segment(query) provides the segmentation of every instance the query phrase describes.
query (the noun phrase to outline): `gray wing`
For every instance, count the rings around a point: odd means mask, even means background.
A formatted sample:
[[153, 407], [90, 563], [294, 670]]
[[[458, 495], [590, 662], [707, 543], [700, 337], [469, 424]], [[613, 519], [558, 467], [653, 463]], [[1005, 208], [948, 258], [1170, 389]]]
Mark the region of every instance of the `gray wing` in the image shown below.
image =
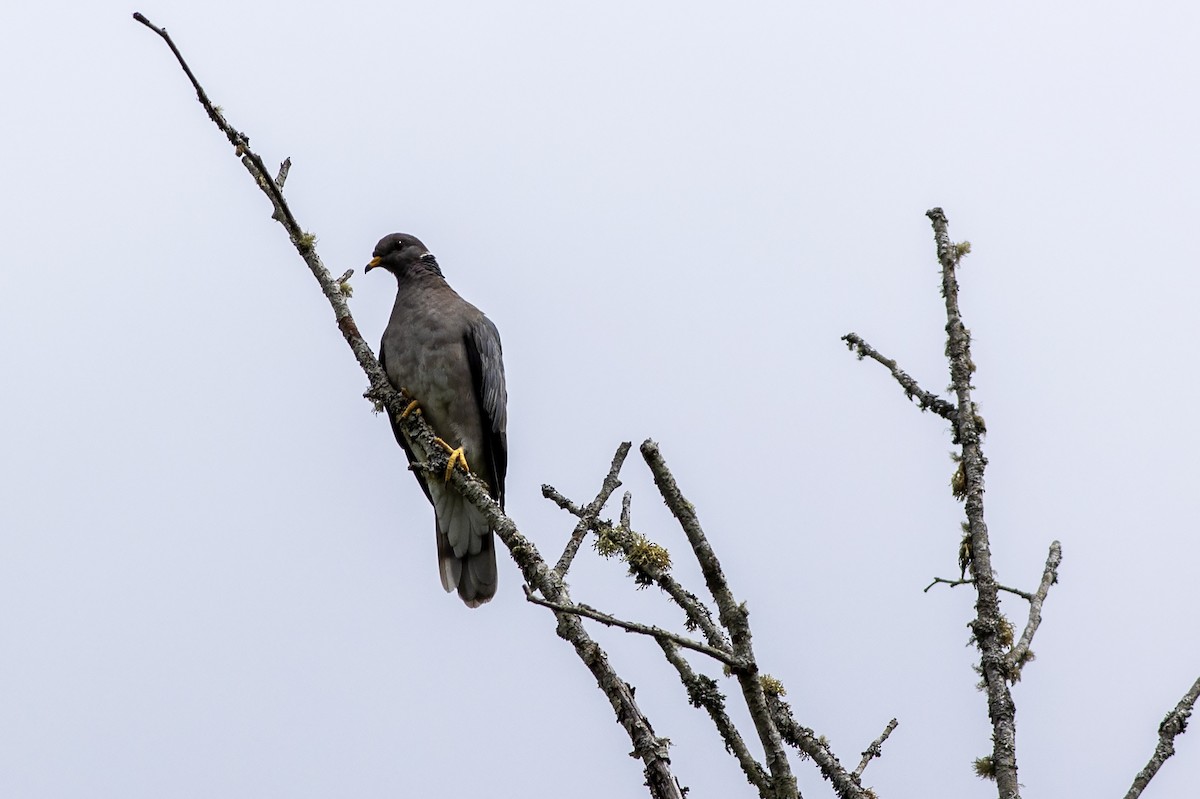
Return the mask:
[[492, 487], [495, 498], [502, 509], [504, 505], [504, 486], [507, 468], [507, 414], [506, 410], [507, 396], [500, 337], [495, 325], [481, 313], [469, 326], [464, 337], [475, 395], [483, 423], [485, 458], [490, 464], [495, 483]]

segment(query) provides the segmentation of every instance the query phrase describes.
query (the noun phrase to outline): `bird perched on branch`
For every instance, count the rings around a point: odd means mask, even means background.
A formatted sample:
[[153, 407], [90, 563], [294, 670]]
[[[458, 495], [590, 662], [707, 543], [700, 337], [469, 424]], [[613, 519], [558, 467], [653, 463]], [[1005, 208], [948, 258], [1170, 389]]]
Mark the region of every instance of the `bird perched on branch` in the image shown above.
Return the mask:
[[[421, 412], [451, 456], [445, 480], [415, 471], [418, 481], [433, 506], [441, 581], [447, 591], [456, 590], [468, 607], [477, 607], [494, 597], [498, 580], [493, 532], [486, 517], [447, 483], [456, 465], [473, 473], [487, 485], [491, 495], [503, 508], [507, 455], [506, 430], [506, 388], [499, 334], [493, 323], [476, 307], [462, 299], [447, 283], [434, 255], [414, 236], [397, 233], [384, 237], [375, 248], [366, 272], [380, 266], [393, 274], [399, 283], [396, 300], [380, 346], [380, 361], [391, 384], [414, 400], [403, 413]], [[396, 419], [391, 420], [394, 433], [411, 464], [417, 460]]]

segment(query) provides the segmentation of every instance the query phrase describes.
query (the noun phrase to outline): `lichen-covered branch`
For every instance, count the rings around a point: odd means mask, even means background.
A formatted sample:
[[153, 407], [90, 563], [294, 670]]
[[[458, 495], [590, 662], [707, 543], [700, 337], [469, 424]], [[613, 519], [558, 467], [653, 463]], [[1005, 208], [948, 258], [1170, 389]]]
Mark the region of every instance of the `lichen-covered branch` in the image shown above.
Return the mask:
[[668, 507], [679, 522], [700, 565], [706, 584], [718, 610], [718, 619], [730, 635], [734, 653], [746, 666], [732, 671], [739, 683], [750, 715], [764, 749], [767, 767], [771, 774], [775, 796], [782, 797], [797, 796], [796, 782], [779, 733], [768, 712], [766, 697], [759, 676], [752, 645], [752, 638], [746, 607], [736, 602], [716, 556], [700, 524], [693, 505], [685, 499], [655, 442], [648, 440], [641, 445], [640, 450]]
[[[434, 433], [419, 413], [401, 417], [407, 402], [390, 384], [367, 342], [361, 336], [347, 305], [345, 291], [330, 275], [315, 250], [315, 237], [301, 229], [280, 190], [287, 171], [281, 167], [279, 181], [270, 177], [262, 159], [249, 148], [249, 138], [232, 127], [212, 103], [168, 33], [137, 12], [133, 18], [157, 34], [166, 42], [196, 91], [198, 99], [208, 115], [235, 148], [235, 153], [275, 208], [273, 217], [281, 223], [330, 303], [339, 328], [371, 384], [365, 396], [381, 405], [394, 418], [398, 418], [422, 460], [420, 467], [444, 476], [447, 463], [445, 450], [434, 443]], [[606, 654], [585, 631], [577, 615], [556, 612], [558, 635], [571, 644], [611, 703], [619, 724], [625, 729], [633, 745], [632, 755], [643, 760], [647, 788], [655, 799], [683, 799], [684, 791], [671, 773], [667, 739], [656, 736], [650, 724], [635, 702], [631, 685], [619, 677], [609, 663]], [[547, 565], [534, 545], [520, 533], [515, 524], [491, 498], [480, 480], [456, 470], [451, 478], [455, 488], [487, 515], [497, 534], [519, 566], [527, 583], [552, 602], [570, 604], [569, 594], [561, 576]]]
[[[775, 732], [779, 747], [775, 756], [786, 759], [785, 742], [811, 758], [843, 799], [865, 799], [869, 794], [860, 786], [859, 777], [844, 768], [824, 741], [795, 721], [788, 706], [778, 698], [783, 690], [776, 680], [762, 674], [754, 660], [740, 660], [740, 652], [753, 657], [746, 630], [736, 631], [743, 648], [739, 650], [712, 619], [705, 605], [673, 579], [658, 559], [638, 557], [639, 548], [661, 549], [630, 529], [628, 493], [623, 501], [619, 527], [592, 515], [590, 525], [605, 549], [613, 546], [623, 554], [637, 583], [659, 585], [687, 613], [689, 629], [704, 630], [712, 651], [698, 648], [693, 640], [679, 641], [660, 629], [624, 621], [582, 605], [559, 609], [656, 638], [669, 662], [676, 668], [693, 704], [706, 709], [730, 752], [737, 758], [749, 780], [764, 797], [799, 796], [794, 779], [782, 781], [754, 760], [724, 710], [725, 697], [719, 693], [715, 682], [693, 672], [677, 647], [681, 646], [700, 651], [726, 663], [737, 680], [761, 741], [764, 725]], [[706, 571], [726, 605], [735, 609], [734, 620], [748, 625], [746, 610], [736, 603], [692, 507], [683, 496], [654, 442], [646, 441], [641, 449], [669, 508], [681, 522], [695, 553], [698, 549], [709, 562]], [[543, 495], [582, 520], [587, 511], [550, 486], [543, 486]], [[894, 728], [893, 723], [873, 746], [878, 748]], [[718, 657], [717, 653], [726, 653], [730, 660]], [[539, 604], [550, 604], [534, 599]]]
[[1008, 670], [1005, 660], [1005, 632], [1008, 626], [1001, 613], [998, 588], [992, 567], [988, 529], [984, 517], [984, 473], [987, 462], [981, 447], [982, 423], [973, 400], [971, 378], [975, 368], [970, 351], [970, 333], [963, 322], [958, 299], [957, 269], [961, 259], [969, 250], [969, 245], [951, 243], [948, 231], [948, 221], [942, 209], [934, 208], [927, 212], [932, 224], [942, 276], [942, 290], [947, 316], [947, 354], [953, 391], [957, 400], [953, 416], [955, 439], [960, 446], [960, 465], [963, 477], [961, 493], [965, 506], [970, 566], [977, 594], [976, 617], [971, 625], [974, 639], [980, 651], [980, 666], [993, 733], [992, 769], [997, 785], [999, 799], [1018, 799], [1020, 792], [1017, 770], [1015, 708], [1007, 678]]
[[825, 739], [797, 722], [790, 706], [783, 698], [780, 691], [766, 692], [768, 710], [784, 741], [814, 761], [825, 778], [829, 780], [836, 794], [842, 799], [867, 799], [868, 794], [861, 784], [859, 777], [845, 768], [840, 762]]
[[900, 368], [895, 360], [887, 358], [874, 349], [855, 333], [851, 332], [842, 337], [850, 350], [855, 351], [859, 359], [868, 358], [874, 360], [887, 368], [902, 388], [907, 397], [916, 401], [920, 410], [930, 410], [948, 420], [953, 421], [954, 406], [950, 403], [934, 394], [921, 388], [915, 380]]
[[1188, 720], [1200, 695], [1200, 678], [1198, 678], [1172, 711], [1165, 716], [1159, 727], [1159, 739], [1154, 752], [1146, 766], [1136, 776], [1130, 789], [1127, 793], [1125, 799], [1137, 799], [1167, 759], [1175, 754], [1174, 739], [1186, 731]]
[[759, 792], [760, 796], [771, 797], [771, 781], [764, 768], [749, 751], [744, 740], [726, 712], [724, 695], [719, 691], [716, 681], [705, 675], [696, 673], [674, 645], [670, 641], [659, 639], [659, 643], [667, 660], [675, 667], [688, 694], [689, 702], [695, 707], [705, 709], [729, 752], [737, 759], [747, 779]]
[[862, 759], [853, 773], [855, 777], [861, 777], [871, 760], [882, 756], [882, 745], [896, 728], [898, 725], [898, 720], [894, 718], [889, 721], [881, 735], [870, 744], [867, 749], [862, 752]]
[[[669, 573], [669, 567], [655, 561], [637, 557], [636, 552], [640, 543], [639, 538], [631, 529], [628, 522], [629, 512], [628, 492], [622, 506], [622, 525], [615, 527], [609, 522], [593, 517], [589, 523], [590, 528], [597, 536], [609, 541], [621, 549], [624, 558], [635, 578], [642, 585], [656, 584], [685, 612], [687, 628], [699, 630], [713, 648], [732, 654], [732, 646], [724, 632], [716, 625], [708, 607], [693, 594], [682, 587]], [[585, 511], [560, 493], [552, 485], [542, 485], [542, 495], [578, 518], [583, 518]]]

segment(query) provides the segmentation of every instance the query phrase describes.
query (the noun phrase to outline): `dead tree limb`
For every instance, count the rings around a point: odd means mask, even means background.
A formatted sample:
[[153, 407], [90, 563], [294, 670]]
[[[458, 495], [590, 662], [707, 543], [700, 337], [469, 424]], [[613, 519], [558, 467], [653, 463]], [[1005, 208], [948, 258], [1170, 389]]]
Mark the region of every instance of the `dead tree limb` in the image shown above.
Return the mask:
[[[134, 19], [161, 37], [170, 49], [196, 91], [198, 100], [212, 121], [233, 145], [234, 151], [274, 208], [273, 218], [280, 222], [331, 304], [339, 328], [371, 384], [365, 396], [383, 407], [394, 419], [398, 417], [422, 459], [420, 467], [444, 476], [446, 464], [444, 450], [433, 443], [434, 433], [419, 413], [402, 416], [407, 401], [390, 385], [373, 352], [359, 332], [348, 307], [346, 290], [327, 271], [315, 249], [315, 237], [301, 228], [281, 191], [291, 161], [285, 161], [277, 179], [271, 177], [262, 159], [249, 148], [249, 137], [233, 128], [212, 102], [165, 29], [155, 26], [143, 15], [135, 12]], [[658, 736], [634, 700], [633, 687], [616, 673], [602, 648], [587, 634], [577, 614], [556, 612], [558, 635], [571, 644], [610, 701], [617, 719], [633, 743], [633, 755], [643, 761], [647, 788], [655, 799], [683, 799], [684, 792], [671, 772], [667, 740]], [[528, 583], [553, 603], [570, 603], [569, 593], [559, 574], [545, 563], [536, 548], [489, 496], [484, 485], [475, 478], [456, 471], [451, 479], [456, 489], [487, 514], [495, 532], [509, 550]]]
[[957, 270], [962, 258], [969, 252], [969, 245], [952, 243], [948, 231], [948, 221], [942, 209], [934, 208], [927, 213], [933, 226], [938, 258], [942, 272], [942, 290], [947, 316], [947, 357], [949, 362], [952, 388], [957, 400], [953, 420], [955, 440], [960, 446], [960, 467], [963, 478], [961, 494], [965, 507], [970, 568], [976, 590], [976, 617], [971, 626], [974, 639], [981, 655], [980, 666], [993, 733], [991, 770], [996, 782], [1000, 799], [1018, 799], [1020, 792], [1016, 754], [1016, 711], [1007, 677], [1005, 650], [1011, 642], [1011, 627], [1002, 615], [997, 584], [991, 562], [990, 538], [984, 516], [984, 474], [987, 463], [981, 444], [984, 426], [973, 399], [971, 379], [975, 369], [970, 350], [970, 334], [963, 321], [959, 305]]
[[1188, 721], [1197, 700], [1200, 696], [1200, 678], [1198, 678], [1173, 710], [1166, 715], [1159, 727], [1159, 739], [1154, 752], [1146, 766], [1137, 775], [1124, 799], [1137, 799], [1164, 763], [1175, 753], [1174, 738], [1186, 731]]

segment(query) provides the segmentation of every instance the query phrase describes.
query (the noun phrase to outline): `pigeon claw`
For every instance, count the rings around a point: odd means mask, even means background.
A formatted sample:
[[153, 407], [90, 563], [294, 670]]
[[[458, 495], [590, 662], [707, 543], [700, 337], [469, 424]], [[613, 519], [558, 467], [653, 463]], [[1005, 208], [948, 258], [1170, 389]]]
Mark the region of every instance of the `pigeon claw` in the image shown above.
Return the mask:
[[415, 412], [419, 414], [420, 410], [419, 404], [416, 400], [412, 400], [400, 414], [399, 419], [402, 420], [406, 418], [411, 414]]
[[463, 447], [454, 448], [449, 444], [439, 437], [433, 440], [446, 449], [449, 454], [448, 462], [445, 474], [445, 481], [449, 482], [453, 473], [456, 464], [461, 464], [464, 471], [470, 474], [471, 470], [467, 461]]

